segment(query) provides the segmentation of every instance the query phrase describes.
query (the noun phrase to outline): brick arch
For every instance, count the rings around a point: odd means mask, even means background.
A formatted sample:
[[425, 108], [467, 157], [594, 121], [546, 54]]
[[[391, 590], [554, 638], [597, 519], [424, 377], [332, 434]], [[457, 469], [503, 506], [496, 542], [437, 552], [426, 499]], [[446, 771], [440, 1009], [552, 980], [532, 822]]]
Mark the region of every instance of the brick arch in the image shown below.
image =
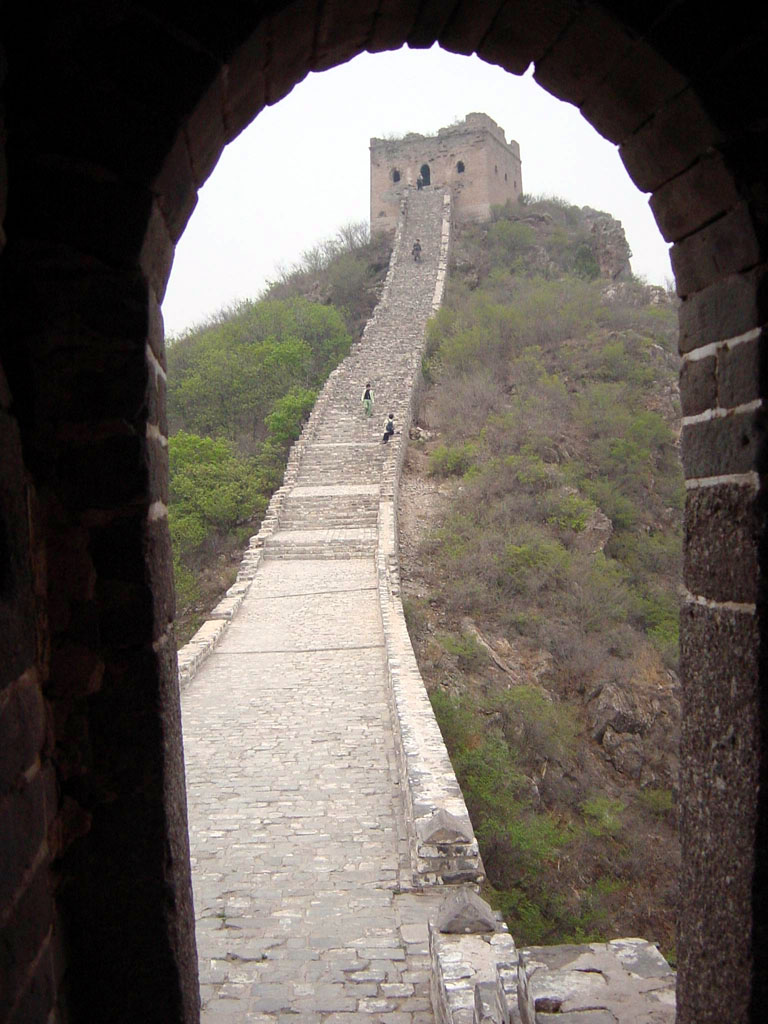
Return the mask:
[[0, 559], [0, 820], [10, 840], [0, 874], [1, 979], [0, 1021], [43, 1021], [57, 1005], [62, 1019], [192, 1021], [198, 1016], [178, 701], [175, 689], [166, 497], [163, 336], [159, 309], [174, 250], [202, 185], [227, 141], [310, 71], [334, 66], [362, 51], [439, 44], [521, 73], [533, 60], [540, 85], [578, 107], [597, 130], [617, 144], [633, 182], [648, 192], [662, 233], [670, 242], [680, 295], [686, 471], [693, 480], [686, 515], [686, 583], [691, 596], [682, 611], [684, 692], [680, 1022], [757, 1020], [765, 994], [765, 832], [762, 679], [764, 516], [761, 497], [763, 360], [761, 344], [766, 302], [764, 25], [754, 23], [744, 0], [718, 4], [704, 22], [693, 0], [636, 4], [558, 0], [457, 0], [452, 4], [363, 0], [358, 4], [288, 2], [149, 5], [59, 5], [48, 21], [26, 22], [21, 2], [4, 5], [0, 62], [5, 144], [0, 176], [2, 333], [0, 379]]

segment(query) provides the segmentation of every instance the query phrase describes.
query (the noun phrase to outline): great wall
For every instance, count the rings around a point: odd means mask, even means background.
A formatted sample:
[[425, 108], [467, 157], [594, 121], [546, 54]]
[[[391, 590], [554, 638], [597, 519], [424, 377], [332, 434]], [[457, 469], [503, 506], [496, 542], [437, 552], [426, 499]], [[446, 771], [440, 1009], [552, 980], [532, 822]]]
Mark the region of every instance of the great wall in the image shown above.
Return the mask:
[[[440, 306], [448, 268], [451, 225], [450, 188], [404, 189], [385, 291], [359, 343], [329, 379], [290, 457], [284, 480], [243, 560], [237, 581], [179, 657], [202, 1015], [207, 1024], [223, 1021], [414, 1024], [542, 1023], [552, 1016], [585, 1024], [666, 1024], [674, 1020], [674, 975], [655, 947], [642, 940], [518, 951], [504, 925], [474, 893], [484, 877], [477, 842], [410, 646], [400, 596], [397, 538], [397, 485], [418, 390], [427, 319]], [[374, 384], [374, 414], [363, 416], [360, 396], [367, 380]], [[382, 443], [383, 420], [393, 411], [397, 432], [388, 445]], [[421, 238], [423, 259], [415, 264], [409, 251], [414, 238]]]

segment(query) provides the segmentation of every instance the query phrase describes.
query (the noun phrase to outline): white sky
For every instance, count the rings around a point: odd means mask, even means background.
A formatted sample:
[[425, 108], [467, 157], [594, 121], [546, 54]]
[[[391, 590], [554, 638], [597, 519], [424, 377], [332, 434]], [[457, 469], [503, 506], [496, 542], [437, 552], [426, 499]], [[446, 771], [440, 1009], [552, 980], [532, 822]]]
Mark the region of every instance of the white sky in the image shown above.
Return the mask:
[[622, 222], [632, 251], [632, 270], [652, 283], [664, 284], [672, 277], [667, 249], [643, 196], [631, 182], [613, 145], [600, 137], [575, 108], [552, 97], [534, 82], [529, 72], [520, 79], [475, 57], [461, 57], [434, 47], [429, 51], [407, 49], [379, 54], [363, 54], [347, 64], [307, 78], [274, 107], [267, 108], [226, 150], [199, 195], [198, 204], [179, 243], [163, 308], [167, 334], [177, 334], [238, 299], [255, 298], [279, 266], [295, 263], [300, 253], [350, 221], [369, 220], [369, 139], [412, 131], [430, 134], [473, 111], [488, 113], [521, 147], [523, 191], [535, 194], [556, 194], [575, 204], [605, 210]]

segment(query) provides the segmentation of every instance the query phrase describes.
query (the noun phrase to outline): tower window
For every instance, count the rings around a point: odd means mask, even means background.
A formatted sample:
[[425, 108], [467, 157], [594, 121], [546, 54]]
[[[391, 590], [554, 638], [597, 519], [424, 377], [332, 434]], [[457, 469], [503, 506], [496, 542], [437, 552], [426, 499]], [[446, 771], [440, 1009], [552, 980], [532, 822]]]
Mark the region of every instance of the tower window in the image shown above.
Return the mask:
[[400, 170], [393, 168], [391, 173], [392, 181], [395, 183], [399, 182], [401, 178]]
[[464, 165], [463, 161], [458, 161], [456, 167], [456, 169], [459, 174], [464, 173], [465, 169], [465, 165]]
[[420, 170], [420, 174], [422, 178], [424, 185], [430, 185], [430, 170], [429, 165], [426, 163], [421, 166]]

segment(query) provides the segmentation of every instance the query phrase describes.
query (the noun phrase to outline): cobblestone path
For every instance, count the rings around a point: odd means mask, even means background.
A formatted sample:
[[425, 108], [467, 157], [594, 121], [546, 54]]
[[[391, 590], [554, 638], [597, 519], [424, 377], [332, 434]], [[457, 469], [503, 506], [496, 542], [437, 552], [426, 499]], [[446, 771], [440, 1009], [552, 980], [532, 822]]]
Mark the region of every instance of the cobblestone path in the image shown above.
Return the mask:
[[[298, 471], [250, 591], [224, 637], [182, 694], [193, 874], [204, 1021], [285, 1022], [431, 1024], [426, 922], [438, 897], [409, 891], [408, 853], [388, 697], [375, 561], [379, 494], [394, 472], [394, 446], [380, 443], [387, 412], [404, 421], [437, 279], [443, 203], [441, 191], [425, 190], [411, 197], [403, 234], [402, 257], [393, 265], [387, 290], [364, 339], [329, 382], [317, 426], [303, 449]], [[367, 379], [373, 383], [376, 405], [371, 419], [362, 417], [360, 396]], [[419, 235], [425, 256], [419, 266], [410, 260], [410, 244]]]

